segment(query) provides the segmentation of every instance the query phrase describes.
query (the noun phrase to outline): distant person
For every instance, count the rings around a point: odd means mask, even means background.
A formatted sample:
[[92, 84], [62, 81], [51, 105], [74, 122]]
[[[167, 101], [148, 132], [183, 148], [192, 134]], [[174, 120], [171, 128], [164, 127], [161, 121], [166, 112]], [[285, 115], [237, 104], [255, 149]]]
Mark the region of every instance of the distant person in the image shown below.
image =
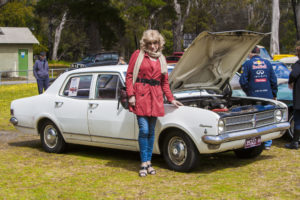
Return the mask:
[[[272, 65], [269, 61], [264, 59], [259, 56], [261, 50], [256, 46], [251, 52], [249, 56], [250, 60], [246, 61], [243, 65], [241, 75], [239, 82], [243, 90], [248, 96], [255, 97], [267, 98], [272, 99], [276, 99], [278, 90], [277, 83], [277, 78], [273, 69]], [[272, 140], [270, 140], [265, 142], [265, 150], [269, 150], [272, 144]]]
[[300, 130], [300, 79], [299, 81], [300, 75], [300, 59], [299, 61], [300, 55], [300, 42], [297, 42], [296, 47], [296, 53], [298, 57], [298, 61], [292, 66], [292, 70], [289, 76], [289, 79], [288, 84], [289, 88], [293, 90], [293, 100], [294, 120], [294, 133], [292, 142], [290, 144], [286, 144], [285, 147], [291, 149], [297, 149], [299, 148]]
[[155, 137], [155, 128], [157, 117], [164, 116], [164, 102], [163, 93], [164, 93], [168, 101], [176, 107], [183, 106], [180, 102], [175, 99], [169, 87], [167, 65], [166, 60], [162, 52], [165, 42], [163, 36], [156, 30], [146, 30], [143, 34], [142, 38], [140, 41], [140, 50], [136, 50], [131, 56], [126, 76], [126, 84], [127, 94], [129, 98], [129, 110], [136, 115], [139, 128], [139, 135], [138, 140], [140, 152], [141, 164], [139, 172], [139, 176], [144, 177], [148, 174], [152, 175], [157, 174], [151, 163], [152, 154]]
[[49, 82], [49, 70], [48, 63], [46, 59], [46, 54], [45, 52], [41, 52], [39, 56], [39, 59], [35, 61], [34, 67], [33, 68], [33, 72], [35, 77], [37, 81], [38, 89], [39, 94], [41, 94], [48, 88]]
[[120, 56], [119, 58], [118, 65], [126, 65], [127, 64], [124, 59], [124, 57]]

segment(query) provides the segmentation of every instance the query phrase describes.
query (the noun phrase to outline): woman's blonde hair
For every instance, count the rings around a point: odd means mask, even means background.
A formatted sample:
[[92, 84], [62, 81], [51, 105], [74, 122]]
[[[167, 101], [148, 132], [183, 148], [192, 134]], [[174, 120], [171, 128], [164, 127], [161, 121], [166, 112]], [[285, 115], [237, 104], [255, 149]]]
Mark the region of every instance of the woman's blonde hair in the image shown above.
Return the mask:
[[140, 41], [140, 49], [144, 49], [143, 50], [147, 49], [147, 44], [150, 42], [157, 41], [159, 45], [158, 51], [162, 51], [165, 43], [165, 41], [163, 37], [157, 30], [153, 30], [149, 29], [149, 30], [144, 31], [142, 38]]

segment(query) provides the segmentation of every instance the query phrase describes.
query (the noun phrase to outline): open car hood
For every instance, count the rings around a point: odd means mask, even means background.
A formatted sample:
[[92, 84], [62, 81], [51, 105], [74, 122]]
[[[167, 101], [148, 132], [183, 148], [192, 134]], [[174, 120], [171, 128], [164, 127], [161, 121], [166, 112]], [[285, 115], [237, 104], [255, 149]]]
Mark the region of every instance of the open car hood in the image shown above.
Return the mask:
[[171, 91], [202, 89], [222, 90], [224, 86], [228, 83], [240, 67], [256, 44], [267, 34], [248, 31], [228, 31], [226, 32], [203, 32], [197, 36], [197, 37], [183, 55], [175, 67], [169, 78]]

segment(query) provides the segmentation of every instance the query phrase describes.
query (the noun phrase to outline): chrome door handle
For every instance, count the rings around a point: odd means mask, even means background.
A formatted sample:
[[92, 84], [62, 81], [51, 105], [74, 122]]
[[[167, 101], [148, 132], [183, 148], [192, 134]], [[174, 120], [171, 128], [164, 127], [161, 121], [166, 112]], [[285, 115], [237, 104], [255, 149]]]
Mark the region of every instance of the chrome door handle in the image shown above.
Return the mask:
[[55, 107], [61, 107], [63, 104], [63, 102], [60, 102], [56, 101], [55, 103]]
[[89, 103], [89, 107], [90, 109], [94, 109], [98, 107], [99, 104], [97, 103]]

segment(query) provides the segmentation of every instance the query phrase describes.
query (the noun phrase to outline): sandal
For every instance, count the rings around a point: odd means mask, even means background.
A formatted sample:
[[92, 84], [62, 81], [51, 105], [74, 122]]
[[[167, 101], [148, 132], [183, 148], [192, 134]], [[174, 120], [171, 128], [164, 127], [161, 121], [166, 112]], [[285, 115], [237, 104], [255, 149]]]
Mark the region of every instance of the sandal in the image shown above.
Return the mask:
[[147, 175], [147, 167], [143, 166], [140, 167], [139, 176], [142, 177], [146, 177]]
[[[156, 174], [156, 170], [152, 168], [152, 164], [150, 164], [147, 166], [147, 170], [148, 174], [155, 175]], [[150, 166], [152, 169], [153, 170], [149, 170]]]

